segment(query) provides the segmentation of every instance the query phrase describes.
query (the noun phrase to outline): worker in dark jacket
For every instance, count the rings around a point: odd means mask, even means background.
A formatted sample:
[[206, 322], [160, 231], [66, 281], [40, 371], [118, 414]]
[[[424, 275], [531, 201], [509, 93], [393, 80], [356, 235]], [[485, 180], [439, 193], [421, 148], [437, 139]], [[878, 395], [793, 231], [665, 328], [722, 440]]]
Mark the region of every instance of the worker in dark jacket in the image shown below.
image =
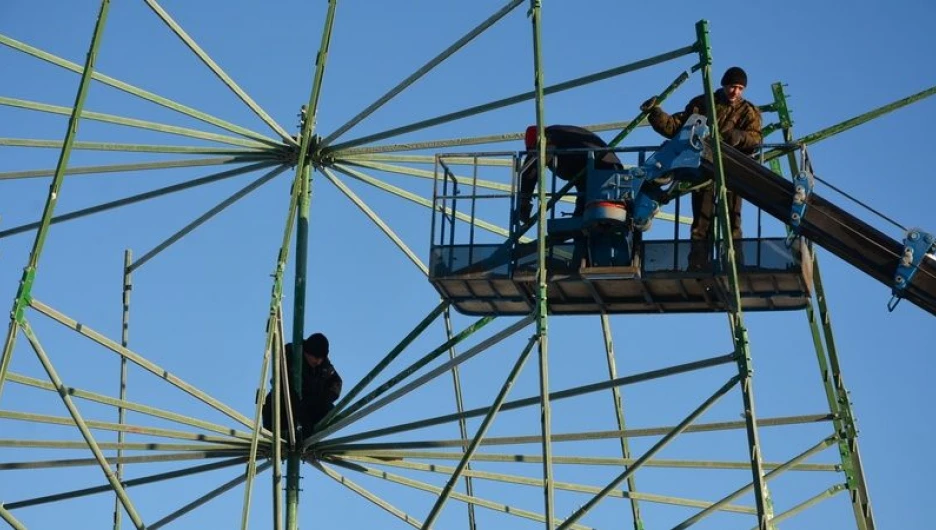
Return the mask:
[[[290, 400], [292, 407], [294, 420], [299, 422], [308, 434], [314, 426], [319, 421], [334, 407], [334, 403], [340, 395], [342, 387], [342, 379], [328, 358], [330, 344], [324, 334], [316, 333], [309, 336], [303, 343], [302, 394], [300, 395], [290, 388]], [[263, 424], [266, 429], [272, 429], [272, 391], [267, 394], [263, 408]], [[292, 344], [286, 344], [287, 359], [291, 356]], [[285, 394], [282, 399], [283, 407], [283, 425], [285, 425]]]
[[[547, 156], [546, 164], [556, 176], [565, 181], [574, 181], [577, 195], [573, 216], [581, 216], [584, 211], [586, 199], [586, 177], [585, 173], [588, 161], [588, 153], [585, 149], [600, 149], [608, 147], [607, 143], [594, 133], [581, 127], [566, 125], [553, 125], [545, 128]], [[534, 124], [526, 129], [525, 146], [528, 153], [520, 167], [530, 166], [520, 175], [519, 220], [525, 224], [531, 218], [533, 193], [539, 180], [538, 164], [535, 160], [537, 145], [537, 128]], [[613, 151], [595, 151], [595, 167], [599, 169], [623, 169], [622, 164]], [[582, 152], [564, 153], [560, 151], [582, 148]]]
[[[747, 154], [753, 154], [762, 141], [762, 118], [758, 108], [742, 97], [747, 84], [747, 74], [739, 67], [730, 67], [721, 78], [722, 87], [715, 92], [715, 103], [719, 130], [722, 141]], [[670, 116], [657, 105], [656, 96], [641, 104], [641, 110], [648, 112], [648, 120], [655, 131], [667, 138], [675, 137], [692, 114], [708, 115], [707, 99], [703, 94], [691, 99], [683, 111]], [[690, 258], [690, 268], [699, 263], [699, 252], [707, 255], [707, 245], [701, 244], [708, 240], [711, 222], [715, 214], [713, 185], [692, 192], [693, 221], [691, 231], [691, 237], [694, 243]], [[741, 237], [741, 198], [729, 190], [727, 196], [730, 215], [732, 238], [738, 241]]]

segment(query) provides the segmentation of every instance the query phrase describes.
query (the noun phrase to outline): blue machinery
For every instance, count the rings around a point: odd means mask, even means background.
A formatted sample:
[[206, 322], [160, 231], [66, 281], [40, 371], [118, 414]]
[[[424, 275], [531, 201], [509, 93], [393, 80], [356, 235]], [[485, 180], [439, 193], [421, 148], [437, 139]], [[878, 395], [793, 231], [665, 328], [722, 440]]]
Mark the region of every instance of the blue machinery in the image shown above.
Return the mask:
[[[594, 152], [589, 153], [585, 208], [583, 216], [547, 219], [549, 309], [553, 314], [627, 313], [724, 311], [730, 302], [728, 283], [716, 259], [711, 268], [690, 273], [688, 263], [691, 243], [686, 240], [641, 240], [663, 204], [688, 189], [703, 183], [712, 170], [708, 129], [704, 117], [694, 115], [676, 138], [664, 143], [652, 156], [633, 167], [618, 169], [596, 169]], [[809, 241], [819, 245], [892, 288], [891, 310], [903, 298], [936, 315], [936, 237], [914, 229], [901, 244], [813, 193], [813, 179], [808, 167], [790, 182], [730, 146], [721, 145], [728, 188], [792, 229], [788, 238], [759, 238], [736, 241], [743, 310], [801, 309], [807, 305], [812, 274]], [[477, 243], [472, 231], [467, 243], [456, 242], [455, 218], [449, 214], [457, 210], [458, 202], [473, 199], [459, 190], [457, 180], [446, 170], [437, 176], [434, 216], [430, 279], [437, 290], [463, 313], [482, 315], [528, 314], [535, 304], [536, 243], [520, 239], [526, 227], [515, 226], [504, 242]], [[722, 255], [717, 242], [709, 255]]]

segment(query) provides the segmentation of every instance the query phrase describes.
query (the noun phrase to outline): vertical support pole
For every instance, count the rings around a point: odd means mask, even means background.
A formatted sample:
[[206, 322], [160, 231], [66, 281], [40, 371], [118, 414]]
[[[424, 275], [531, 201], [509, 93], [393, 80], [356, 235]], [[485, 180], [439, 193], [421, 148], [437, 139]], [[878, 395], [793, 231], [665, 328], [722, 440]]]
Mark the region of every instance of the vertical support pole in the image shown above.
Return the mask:
[[58, 161], [31, 252], [13, 303], [8, 331], [0, 358], [0, 395], [7, 374], [19, 327], [24, 321], [24, 315], [31, 299], [31, 292], [39, 261], [50, 226], [69, 160], [74, 140], [77, 134], [78, 125], [92, 76], [98, 49], [109, 10], [111, 0], [102, 0], [100, 8], [76, 97], [69, 121], [61, 152]]
[[[316, 59], [316, 66], [311, 90], [302, 125], [296, 179], [300, 186], [297, 220], [296, 261], [292, 341], [292, 356], [289, 360], [290, 376], [289, 383], [301, 401], [302, 395], [302, 366], [304, 362], [302, 348], [304, 332], [308, 243], [308, 229], [312, 184], [312, 159], [318, 146], [312, 146], [322, 82], [326, 65], [337, 4], [337, 0], [329, 0], [329, 4], [319, 50]], [[299, 471], [301, 464], [302, 444], [298, 443], [290, 448], [287, 459], [286, 502], [286, 530], [298, 530]], [[304, 426], [311, 431], [313, 426]], [[301, 433], [301, 422], [297, 422]]]
[[[815, 302], [811, 301], [805, 310], [812, 335], [820, 373], [838, 441], [838, 448], [857, 526], [861, 530], [874, 530], [875, 526], [869, 495], [858, 450], [857, 429], [847, 390], [842, 379], [826, 297], [822, 284], [818, 256], [812, 253], [813, 287]], [[771, 86], [785, 143], [794, 143], [791, 116], [782, 83], [775, 83]], [[799, 174], [800, 169], [795, 155], [792, 151], [786, 156], [791, 175]], [[817, 320], [814, 303], [818, 304], [819, 316]], [[823, 330], [819, 329], [820, 320]]]
[[[126, 349], [129, 345], [129, 316], [130, 298], [132, 287], [131, 275], [132, 253], [128, 248], [124, 255], [124, 266], [122, 300], [122, 324], [121, 345]], [[122, 403], [126, 400], [128, 362], [125, 356], [120, 356], [120, 369], [119, 398]], [[121, 429], [117, 436], [118, 445], [116, 474], [117, 480], [123, 482], [123, 464], [121, 458], [123, 454], [122, 445], [125, 440], [125, 433]], [[122, 507], [119, 497], [115, 496], [113, 530], [120, 530], [122, 519]], [[118, 406], [118, 424], [125, 424], [126, 411], [122, 406]]]
[[711, 74], [712, 59], [707, 20], [702, 20], [696, 23], [697, 41], [708, 112], [708, 119], [712, 134], [712, 157], [715, 170], [715, 185], [718, 226], [727, 256], [725, 271], [730, 285], [728, 315], [739, 372], [754, 488], [759, 530], [772, 530], [773, 511], [764, 473], [757, 424], [753, 386], [753, 367], [747, 330], [744, 323], [735, 253], [727, 201], [727, 189], [723, 165], [714, 89]]
[[[464, 406], [459, 373], [458, 366], [454, 365], [451, 371], [452, 373], [457, 412], [460, 414], [464, 414]], [[466, 418], [460, 417], [458, 421], [461, 439], [466, 443], [463, 446], [463, 451], [467, 451], [469, 443]], [[447, 306], [444, 313], [444, 323], [448, 342], [454, 338], [453, 327], [451, 321], [450, 309]], [[474, 505], [473, 503], [467, 503], [469, 527], [469, 530], [475, 530], [476, 528]], [[473, 483], [470, 476], [464, 476], [467, 495], [473, 497]], [[454, 344], [449, 350], [449, 355], [450, 359], [455, 359], [456, 355]], [[466, 463], [466, 469], [470, 470], [470, 463]]]
[[536, 106], [538, 166], [538, 197], [537, 250], [538, 254], [536, 319], [538, 343], [541, 408], [542, 444], [546, 527], [551, 530], [555, 527], [554, 504], [554, 488], [552, 468], [551, 427], [551, 414], [549, 398], [548, 357], [547, 273], [546, 266], [546, 172], [545, 156], [546, 148], [544, 101], [544, 86], [541, 42], [541, 0], [530, 0], [530, 11], [533, 33], [535, 105]]
[[[614, 350], [609, 319], [606, 313], [600, 315], [608, 363], [609, 379], [614, 380], [618, 378], [616, 367]], [[614, 385], [611, 389], [616, 415], [618, 430], [626, 431], [626, 424], [620, 387]], [[644, 530], [644, 525], [642, 520], [637, 499], [631, 498], [630, 501], [634, 530]], [[628, 438], [623, 435], [620, 439], [622, 456], [626, 461], [631, 458]], [[633, 474], [627, 477], [628, 491], [632, 492], [636, 491], [636, 480]]]
[[[311, 165], [308, 160], [302, 161], [299, 201], [297, 216], [296, 260], [293, 323], [293, 331], [291, 356], [288, 360], [290, 378], [289, 385], [295, 390], [295, 394], [301, 401], [303, 384], [302, 376], [304, 327], [308, 239], [308, 228], [311, 188]], [[287, 530], [298, 530], [299, 471], [301, 464], [301, 443], [290, 448], [287, 459], [286, 510]], [[297, 419], [298, 430], [301, 434], [303, 426]]]
[[273, 475], [272, 479], [273, 525], [273, 530], [281, 530], [283, 522], [283, 506], [281, 493], [282, 483], [282, 469], [281, 465], [282, 455], [282, 440], [281, 436], [282, 428], [282, 363], [284, 343], [284, 338], [282, 332], [282, 309], [278, 306], [276, 311], [275, 328], [272, 346], [273, 357], [272, 368], [272, 386], [271, 390], [272, 408], [272, 447]]

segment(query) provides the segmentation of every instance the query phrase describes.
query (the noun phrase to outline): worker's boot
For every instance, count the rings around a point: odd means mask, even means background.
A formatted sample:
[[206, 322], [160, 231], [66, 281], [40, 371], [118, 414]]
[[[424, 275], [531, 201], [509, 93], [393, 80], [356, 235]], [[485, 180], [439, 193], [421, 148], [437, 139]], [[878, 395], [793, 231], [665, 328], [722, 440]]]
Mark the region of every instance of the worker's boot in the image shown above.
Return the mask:
[[688, 258], [688, 272], [694, 272], [709, 271], [711, 267], [709, 249], [709, 245], [706, 240], [692, 239], [690, 242], [690, 250]]

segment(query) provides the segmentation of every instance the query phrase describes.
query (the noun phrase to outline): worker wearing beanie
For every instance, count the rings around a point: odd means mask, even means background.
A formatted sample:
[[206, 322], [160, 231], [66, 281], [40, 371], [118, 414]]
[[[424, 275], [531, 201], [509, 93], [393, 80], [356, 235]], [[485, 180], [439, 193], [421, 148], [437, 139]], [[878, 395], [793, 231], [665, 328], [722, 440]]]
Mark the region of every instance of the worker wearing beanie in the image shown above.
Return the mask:
[[[742, 97], [748, 82], [746, 71], [734, 65], [726, 71], [721, 80], [721, 88], [715, 92], [715, 101], [719, 131], [722, 141], [747, 154], [753, 154], [762, 141], [762, 118], [758, 108]], [[707, 268], [709, 234], [715, 211], [713, 185], [692, 192], [693, 221], [691, 231], [692, 247], [689, 258], [689, 267], [696, 270]], [[692, 114], [708, 115], [706, 96], [702, 94], [691, 99], [683, 111], [670, 115], [658, 106], [656, 97], [650, 98], [641, 105], [641, 110], [648, 113], [648, 120], [655, 131], [667, 138], [675, 137]], [[727, 194], [733, 240], [738, 240], [742, 237], [741, 224], [741, 198], [729, 190]]]

